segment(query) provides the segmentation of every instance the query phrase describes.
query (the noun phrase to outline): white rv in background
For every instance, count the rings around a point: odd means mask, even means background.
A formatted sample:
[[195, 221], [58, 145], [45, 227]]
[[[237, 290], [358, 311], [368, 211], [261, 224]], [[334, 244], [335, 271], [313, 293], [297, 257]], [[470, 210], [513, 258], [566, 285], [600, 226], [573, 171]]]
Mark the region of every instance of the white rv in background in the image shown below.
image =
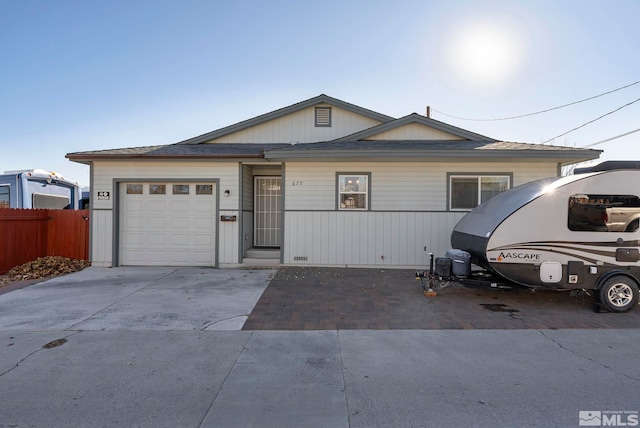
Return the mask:
[[[462, 282], [493, 277], [499, 281], [537, 288], [595, 290], [596, 307], [615, 312], [627, 311], [638, 305], [640, 278], [640, 161], [610, 161], [588, 168], [577, 169], [573, 175], [536, 181], [516, 187], [495, 196], [471, 211], [456, 224], [451, 236], [452, 250], [443, 258], [436, 259], [436, 275], [441, 278], [446, 277]], [[484, 270], [472, 273], [471, 263]]]
[[30, 170], [7, 171], [0, 176], [0, 208], [49, 209], [78, 209], [81, 197], [78, 183], [68, 179], [52, 171], [46, 171], [42, 169], [34, 169]]

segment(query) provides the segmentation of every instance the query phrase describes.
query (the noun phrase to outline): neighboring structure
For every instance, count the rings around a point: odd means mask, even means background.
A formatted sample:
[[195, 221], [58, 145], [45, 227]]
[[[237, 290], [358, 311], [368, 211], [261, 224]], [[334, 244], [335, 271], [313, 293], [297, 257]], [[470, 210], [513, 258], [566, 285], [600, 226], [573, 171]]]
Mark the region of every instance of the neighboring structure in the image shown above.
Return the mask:
[[596, 150], [533, 144], [502, 142], [416, 114], [396, 119], [323, 95], [172, 145], [68, 153], [69, 160], [90, 165], [92, 222], [91, 257], [93, 266], [154, 265], [240, 266], [263, 254], [270, 254], [278, 264], [294, 265], [422, 268], [428, 261], [428, 252], [443, 254], [449, 247], [450, 234], [457, 221], [473, 207], [501, 191], [540, 178], [559, 176], [562, 166], [597, 159], [601, 152]]
[[0, 208], [47, 209], [79, 209], [80, 192], [78, 183], [53, 172], [40, 169], [6, 171], [0, 178]]

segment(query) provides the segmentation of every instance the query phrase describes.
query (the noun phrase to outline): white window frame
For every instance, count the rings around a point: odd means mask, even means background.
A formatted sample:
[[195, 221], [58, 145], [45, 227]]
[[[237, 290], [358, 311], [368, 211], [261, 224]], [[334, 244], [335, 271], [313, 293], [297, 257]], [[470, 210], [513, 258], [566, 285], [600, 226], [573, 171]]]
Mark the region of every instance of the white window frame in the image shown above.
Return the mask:
[[[357, 172], [336, 172], [336, 192], [337, 196], [336, 201], [336, 209], [342, 211], [369, 211], [370, 205], [371, 173]], [[364, 207], [353, 207], [345, 205], [342, 201], [342, 195], [364, 195]], [[343, 185], [343, 177], [346, 181], [350, 178], [353, 180], [364, 179], [365, 183], [358, 183], [357, 189], [347, 189]]]
[[484, 174], [468, 173], [449, 173], [448, 176], [447, 186], [448, 192], [448, 207], [449, 211], [469, 211], [476, 207], [469, 207], [461, 208], [453, 207], [454, 184], [453, 183], [454, 179], [459, 178], [464, 178], [466, 179], [473, 178], [477, 179], [477, 197], [478, 205], [485, 201], [482, 200], [482, 179], [489, 178], [507, 178], [507, 185], [505, 190], [511, 189], [513, 178], [512, 173], [488, 173]]

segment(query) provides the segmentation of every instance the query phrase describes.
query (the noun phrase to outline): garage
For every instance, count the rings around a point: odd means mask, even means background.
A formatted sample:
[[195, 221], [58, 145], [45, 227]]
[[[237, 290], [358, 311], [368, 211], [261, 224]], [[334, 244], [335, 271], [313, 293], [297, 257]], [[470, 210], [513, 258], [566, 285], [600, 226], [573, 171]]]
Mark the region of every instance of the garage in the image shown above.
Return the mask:
[[173, 181], [155, 182], [136, 182], [120, 183], [119, 238], [119, 264], [135, 266], [216, 266], [216, 221], [217, 215], [215, 183]]

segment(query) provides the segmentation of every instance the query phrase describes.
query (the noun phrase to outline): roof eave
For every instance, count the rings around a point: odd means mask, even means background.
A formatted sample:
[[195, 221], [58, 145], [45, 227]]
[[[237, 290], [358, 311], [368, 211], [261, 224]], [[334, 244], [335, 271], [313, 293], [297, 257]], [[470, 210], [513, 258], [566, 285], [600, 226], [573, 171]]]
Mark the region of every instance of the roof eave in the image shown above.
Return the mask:
[[546, 150], [542, 151], [530, 150], [488, 150], [468, 149], [466, 150], [409, 150], [405, 151], [389, 150], [368, 150], [364, 152], [360, 150], [325, 150], [303, 151], [290, 151], [282, 150], [265, 152], [265, 159], [282, 161], [287, 160], [315, 161], [325, 159], [338, 160], [342, 159], [351, 161], [356, 160], [410, 159], [411, 160], [428, 158], [432, 160], [439, 159], [455, 159], [460, 160], [464, 159], [475, 160], [496, 159], [557, 160], [562, 160], [571, 162], [581, 162], [598, 159], [600, 152], [596, 151], [590, 153], [571, 151], [558, 151]]
[[260, 153], [261, 154], [227, 154], [205, 155], [174, 155], [170, 154], [162, 155], [136, 154], [110, 154], [86, 156], [82, 155], [78, 156], [70, 155], [66, 156], [69, 160], [82, 163], [94, 161], [105, 160], [171, 160], [194, 159], [202, 160], [205, 159], [248, 159], [264, 158], [264, 154]]

